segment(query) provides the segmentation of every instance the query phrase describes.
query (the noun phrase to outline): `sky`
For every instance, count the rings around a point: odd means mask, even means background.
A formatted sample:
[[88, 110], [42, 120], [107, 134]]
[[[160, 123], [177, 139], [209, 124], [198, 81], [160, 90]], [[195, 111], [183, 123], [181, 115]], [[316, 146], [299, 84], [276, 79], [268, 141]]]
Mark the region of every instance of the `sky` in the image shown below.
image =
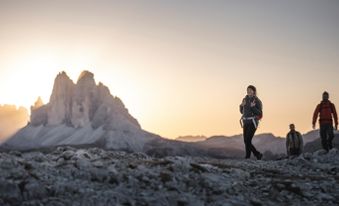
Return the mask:
[[302, 132], [310, 131], [312, 114], [324, 90], [329, 91], [332, 102], [339, 106], [339, 1], [331, 0], [242, 1], [212, 0], [150, 0], [112, 1], [98, 0], [94, 1], [64, 0], [52, 1], [0, 0], [0, 104], [13, 104], [29, 108], [39, 96], [47, 103], [51, 93], [55, 76], [61, 71], [66, 71], [75, 82], [82, 69], [94, 72], [97, 82], [102, 82], [110, 88], [112, 94], [121, 98], [132, 115], [138, 119], [143, 129], [159, 134], [164, 137], [173, 138], [184, 135], [232, 135], [241, 134], [239, 105], [246, 94], [246, 87], [251, 84], [257, 86], [259, 98], [263, 101], [264, 116], [257, 133], [272, 133], [279, 136], [286, 136], [289, 123], [295, 123], [298, 130]]

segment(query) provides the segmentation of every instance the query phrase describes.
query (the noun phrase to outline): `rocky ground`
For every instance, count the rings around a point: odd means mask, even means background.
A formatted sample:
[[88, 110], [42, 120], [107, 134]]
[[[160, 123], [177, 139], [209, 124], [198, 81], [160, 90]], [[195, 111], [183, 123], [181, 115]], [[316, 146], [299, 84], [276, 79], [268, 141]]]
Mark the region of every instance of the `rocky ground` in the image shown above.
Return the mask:
[[52, 152], [45, 153], [39, 152], [16, 152], [0, 153], [0, 205], [47, 205], [54, 206], [71, 205], [80, 206], [93, 205], [97, 206], [106, 205], [188, 205], [196, 206], [209, 205], [339, 205], [339, 152], [336, 148], [326, 154], [320, 150], [313, 154], [307, 153], [301, 157], [290, 160], [266, 161], [244, 160], [224, 160], [196, 157], [177, 157], [153, 158], [141, 153], [129, 153], [103, 150], [95, 148], [85, 149], [77, 149], [69, 147], [60, 147]]

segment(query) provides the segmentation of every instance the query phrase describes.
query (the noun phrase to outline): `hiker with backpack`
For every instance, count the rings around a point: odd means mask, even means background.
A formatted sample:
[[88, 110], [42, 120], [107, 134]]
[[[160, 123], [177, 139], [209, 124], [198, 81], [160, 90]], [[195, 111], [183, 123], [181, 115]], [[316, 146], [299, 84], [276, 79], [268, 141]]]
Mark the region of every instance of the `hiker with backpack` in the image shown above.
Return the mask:
[[243, 129], [243, 133], [246, 153], [245, 159], [249, 159], [251, 155], [252, 152], [258, 160], [262, 159], [263, 155], [263, 154], [258, 151], [257, 150], [252, 143], [252, 140], [257, 129], [259, 122], [259, 121], [262, 117], [262, 104], [261, 100], [257, 97], [257, 92], [256, 88], [252, 85], [251, 85], [247, 87], [247, 94], [245, 98], [243, 100], [240, 106], [240, 111], [242, 115], [240, 122]]
[[334, 119], [335, 128], [337, 131], [338, 127], [338, 120], [337, 113], [335, 107], [335, 106], [329, 99], [329, 93], [325, 91], [322, 96], [322, 100], [320, 104], [318, 104], [314, 112], [312, 125], [314, 130], [315, 129], [316, 123], [319, 115], [320, 133], [323, 150], [324, 148], [327, 152], [328, 151], [333, 148], [332, 140], [334, 139], [334, 135], [333, 120]]
[[303, 145], [303, 140], [302, 136], [300, 132], [296, 131], [295, 126], [294, 124], [290, 124], [290, 132], [287, 134], [286, 139], [287, 156], [292, 157], [298, 156], [303, 153], [303, 149], [304, 143]]

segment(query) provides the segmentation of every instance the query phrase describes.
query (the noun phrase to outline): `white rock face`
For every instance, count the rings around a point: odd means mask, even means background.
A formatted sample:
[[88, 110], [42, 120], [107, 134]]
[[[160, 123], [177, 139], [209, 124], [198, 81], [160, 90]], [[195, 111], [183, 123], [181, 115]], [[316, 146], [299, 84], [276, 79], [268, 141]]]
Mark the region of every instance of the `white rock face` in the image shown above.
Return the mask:
[[64, 71], [57, 76], [55, 80], [52, 94], [50, 98], [50, 101], [47, 107], [47, 120], [48, 120], [47, 124], [50, 125], [57, 125], [65, 123], [69, 123], [69, 116], [67, 116], [71, 114], [71, 106], [72, 100], [74, 93], [74, 84], [73, 82]]
[[31, 109], [31, 123], [36, 126], [41, 125], [55, 126], [63, 124], [76, 128], [80, 128], [85, 127], [90, 124], [96, 128], [103, 126], [110, 128], [110, 126], [114, 127], [117, 124], [109, 125], [110, 122], [115, 122], [125, 126], [140, 128], [140, 126], [136, 119], [133, 118], [123, 104], [118, 98], [111, 95], [108, 88], [101, 83], [96, 85], [93, 74], [87, 71], [83, 71], [75, 85], [65, 72], [59, 73], [55, 80], [52, 94], [49, 103], [44, 106], [40, 98]]
[[109, 89], [101, 83], [96, 85], [93, 74], [87, 71], [83, 71], [75, 85], [65, 72], [59, 73], [55, 80], [52, 94], [49, 103], [44, 106], [40, 98], [31, 109], [31, 123], [35, 126], [44, 125], [51, 126], [55, 126], [64, 124], [71, 127], [78, 128], [85, 127], [90, 124], [95, 128], [102, 126], [118, 129], [122, 127], [130, 128], [129, 127], [141, 128], [136, 119], [131, 116], [120, 99], [111, 95]]
[[69, 144], [73, 145], [86, 144], [94, 144], [98, 142], [104, 143], [106, 148], [127, 149], [137, 151], [142, 150], [143, 146], [147, 141], [155, 138], [155, 135], [149, 133], [142, 130], [137, 120], [131, 116], [120, 99], [111, 95], [109, 89], [101, 83], [97, 85], [94, 79], [94, 74], [87, 71], [83, 71], [75, 84], [64, 72], [59, 73], [55, 80], [53, 90], [49, 103], [44, 105], [40, 97], [31, 108], [31, 121], [29, 125], [21, 130], [8, 141], [4, 144], [14, 147], [23, 148], [43, 147]]

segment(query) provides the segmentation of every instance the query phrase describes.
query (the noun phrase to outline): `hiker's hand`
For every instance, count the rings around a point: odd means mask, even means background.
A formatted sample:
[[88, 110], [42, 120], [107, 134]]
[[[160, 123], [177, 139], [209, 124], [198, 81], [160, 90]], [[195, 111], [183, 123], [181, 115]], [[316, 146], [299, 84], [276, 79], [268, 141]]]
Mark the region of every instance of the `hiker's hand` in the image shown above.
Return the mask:
[[312, 126], [312, 127], [314, 131], [316, 127], [314, 123]]
[[244, 98], [241, 104], [242, 107], [246, 105], [246, 100]]
[[253, 101], [252, 103], [251, 101], [251, 107], [257, 106], [255, 105], [257, 104]]
[[335, 130], [338, 130], [338, 125], [336, 125], [335, 128]]

